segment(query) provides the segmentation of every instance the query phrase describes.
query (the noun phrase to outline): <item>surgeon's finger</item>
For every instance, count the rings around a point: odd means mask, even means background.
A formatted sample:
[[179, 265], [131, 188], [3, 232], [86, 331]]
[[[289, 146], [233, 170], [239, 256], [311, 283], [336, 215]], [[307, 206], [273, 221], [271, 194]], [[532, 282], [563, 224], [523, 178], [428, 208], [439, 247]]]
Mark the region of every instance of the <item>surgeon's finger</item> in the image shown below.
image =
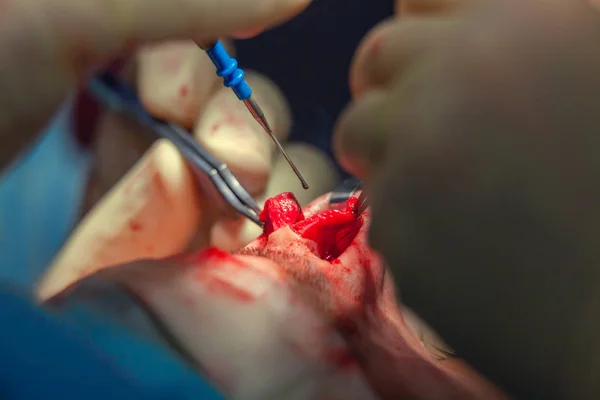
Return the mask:
[[38, 288], [38, 296], [43, 299], [50, 297], [74, 282], [106, 266], [124, 263], [141, 258], [160, 258], [172, 255], [184, 249], [202, 217], [202, 211], [199, 206], [199, 194], [196, 189], [194, 177], [173, 145], [163, 140], [159, 140], [121, 181], [118, 185], [109, 192], [84, 219], [55, 259]]
[[[222, 85], [219, 78], [214, 72], [214, 66], [204, 51], [191, 41], [185, 40], [145, 46], [138, 52], [136, 69], [137, 75], [137, 89], [142, 101], [149, 112], [156, 117], [177, 123], [187, 128], [192, 128], [200, 116], [202, 108], [208, 100]], [[155, 135], [140, 124], [113, 113], [106, 112], [101, 115], [95, 129], [94, 156], [91, 174], [88, 186], [86, 203], [84, 212], [86, 212], [118, 182], [150, 146]], [[231, 52], [233, 46], [229, 46], [227, 41], [222, 41]]]
[[[137, 86], [142, 102], [151, 114], [159, 118], [178, 123], [187, 128], [193, 127], [202, 109], [211, 96], [220, 87], [221, 79], [216, 75], [214, 66], [209, 57], [192, 40], [181, 40], [145, 46], [138, 52], [137, 62]], [[223, 41], [231, 55], [233, 48], [229, 42]]]
[[[265, 189], [274, 160], [275, 146], [273, 142], [261, 126], [251, 115], [243, 102], [239, 101], [229, 88], [222, 87], [207, 103], [203, 110], [194, 130], [194, 135], [197, 141], [221, 161], [227, 164], [243, 186], [253, 195], [262, 193]], [[256, 73], [248, 72], [246, 78], [249, 84], [253, 89], [253, 97], [260, 105], [280, 142], [285, 142], [289, 133], [291, 122], [291, 116], [287, 102], [284, 96], [277, 86], [267, 78]]]
[[388, 101], [390, 97], [387, 91], [374, 91], [367, 94], [349, 106], [344, 112], [337, 123], [333, 139], [334, 151], [338, 162], [347, 172], [362, 179], [367, 178], [375, 167], [386, 160], [389, 144], [393, 136], [401, 133], [396, 131], [394, 122], [396, 112], [393, 107]]
[[[329, 156], [313, 146], [302, 143], [290, 143], [285, 146], [286, 151], [311, 187], [305, 191], [284, 158], [278, 154], [270, 175], [269, 182], [263, 195], [258, 198], [259, 206], [262, 206], [267, 199], [284, 192], [292, 192], [301, 205], [305, 206], [315, 198], [333, 189], [339, 178], [336, 168]], [[229, 218], [223, 218], [214, 224], [211, 233], [211, 245], [217, 246], [223, 249], [230, 250], [241, 248], [262, 234], [262, 228], [248, 220], [236, 220]]]
[[419, 56], [428, 50], [434, 40], [439, 38], [448, 22], [443, 19], [408, 18], [404, 20], [391, 19], [379, 25], [371, 31], [361, 43], [353, 59], [350, 74], [350, 85], [353, 96], [357, 98], [369, 90], [388, 87], [395, 80], [399, 79], [405, 71], [419, 61]]
[[[0, 163], [0, 168], [39, 130], [56, 109], [76, 80], [113, 57], [147, 43], [178, 38], [187, 38], [198, 41], [212, 39], [242, 31], [250, 31], [281, 23], [306, 7], [310, 0], [263, 0], [249, 1], [227, 0], [222, 1], [204, 0], [158, 0], [149, 2], [138, 0], [98, 0], [82, 1], [60, 0], [12, 0], [3, 2], [1, 20], [3, 32], [0, 38], [0, 57], [3, 61], [0, 67], [0, 138], [3, 142]], [[8, 141], [10, 135], [15, 135], [20, 139]]]
[[69, 65], [77, 72], [81, 72], [110, 56], [139, 44], [176, 38], [189, 38], [197, 41], [213, 39], [240, 31], [259, 28], [280, 23], [302, 10], [310, 2], [306, 0], [265, 0], [247, 1], [227, 0], [218, 2], [206, 0], [159, 0], [151, 2], [136, 0], [95, 0], [83, 2], [73, 2], [69, 0], [27, 0], [12, 3], [16, 9], [15, 16], [25, 19], [31, 18], [34, 23], [31, 28], [36, 34], [43, 32], [48, 35], [45, 40], [35, 43], [39, 46], [53, 46], [56, 52], [55, 56], [62, 66]]

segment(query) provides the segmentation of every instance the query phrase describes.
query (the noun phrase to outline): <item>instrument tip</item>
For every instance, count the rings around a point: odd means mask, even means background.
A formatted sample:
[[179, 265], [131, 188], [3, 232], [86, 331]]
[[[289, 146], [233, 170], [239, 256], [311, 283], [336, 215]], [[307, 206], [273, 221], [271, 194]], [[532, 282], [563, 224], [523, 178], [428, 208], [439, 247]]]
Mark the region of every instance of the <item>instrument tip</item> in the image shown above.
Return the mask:
[[292, 169], [297, 178], [300, 180], [302, 186], [305, 190], [309, 188], [309, 186], [296, 166], [285, 151], [268, 123], [263, 111], [252, 97], [251, 97], [244, 101], [244, 103], [257, 122], [259, 123], [270, 137], [277, 147], [281, 155], [284, 157], [288, 164]]
[[277, 146], [280, 153], [285, 159], [291, 168], [298, 179], [299, 179], [304, 190], [306, 190], [310, 187], [298, 169], [289, 156], [285, 151], [277, 139], [274, 135], [272, 131], [268, 131], [270, 136], [272, 137]]
[[360, 194], [354, 208], [355, 217], [358, 218], [368, 207], [370, 203], [369, 204], [369, 199], [363, 188]]

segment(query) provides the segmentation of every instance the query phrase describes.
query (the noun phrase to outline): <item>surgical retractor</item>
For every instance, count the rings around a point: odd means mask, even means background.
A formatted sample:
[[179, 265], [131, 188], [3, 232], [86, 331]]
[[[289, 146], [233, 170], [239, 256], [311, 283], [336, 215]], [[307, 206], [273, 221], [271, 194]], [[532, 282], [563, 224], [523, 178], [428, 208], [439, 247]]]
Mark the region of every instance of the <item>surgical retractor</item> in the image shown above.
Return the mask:
[[212, 61], [216, 68], [216, 74], [222, 78], [224, 86], [231, 88], [239, 100], [243, 102], [256, 121], [260, 124], [273, 141], [284, 158], [300, 181], [304, 189], [309, 189], [308, 185], [298, 169], [283, 148], [270, 126], [262, 110], [252, 96], [252, 90], [244, 79], [245, 75], [243, 70], [238, 67], [237, 60], [230, 56], [220, 41], [205, 43], [198, 43], [198, 46], [205, 51]]

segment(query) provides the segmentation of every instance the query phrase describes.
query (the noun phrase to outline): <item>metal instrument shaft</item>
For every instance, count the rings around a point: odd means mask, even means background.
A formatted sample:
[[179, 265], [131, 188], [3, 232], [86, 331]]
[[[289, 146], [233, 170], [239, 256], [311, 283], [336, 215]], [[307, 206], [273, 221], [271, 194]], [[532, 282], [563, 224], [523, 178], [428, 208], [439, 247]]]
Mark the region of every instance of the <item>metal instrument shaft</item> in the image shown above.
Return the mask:
[[307, 183], [293, 162], [283, 148], [281, 144], [275, 135], [268, 122], [262, 110], [253, 98], [249, 96], [249, 98], [243, 101], [249, 111], [255, 119], [263, 128], [271, 138], [277, 147], [280, 153], [286, 160], [289, 165], [292, 169], [295, 174], [300, 181], [304, 189], [308, 189], [309, 187]]
[[339, 183], [333, 190], [330, 197], [329, 204], [330, 208], [335, 209], [343, 209], [346, 205], [347, 200], [352, 197], [356, 197], [356, 192], [361, 191], [353, 208], [355, 218], [359, 218], [370, 205], [369, 198], [364, 190], [362, 181], [355, 178], [350, 178]]
[[179, 126], [153, 117], [146, 111], [137, 94], [126, 82], [109, 73], [104, 73], [93, 78], [88, 85], [91, 92], [105, 107], [129, 117], [146, 126], [157, 136], [168, 140], [176, 147], [187, 161], [198, 179], [198, 183], [207, 195], [214, 195], [215, 204], [221, 204], [220, 197], [234, 209], [261, 227], [262, 223], [259, 218], [260, 208], [250, 194], [246, 191], [227, 166], [202, 147], [189, 133]]
[[205, 51], [212, 61], [216, 68], [217, 75], [223, 78], [223, 85], [231, 88], [236, 95], [245, 105], [255, 120], [259, 123], [275, 144], [279, 152], [285, 159], [301, 183], [304, 189], [309, 189], [308, 185], [298, 169], [283, 148], [270, 126], [263, 111], [252, 97], [252, 91], [247, 83], [244, 79], [245, 74], [242, 69], [238, 68], [237, 60], [231, 57], [223, 46], [219, 41], [204, 43], [198, 43], [198, 46]]

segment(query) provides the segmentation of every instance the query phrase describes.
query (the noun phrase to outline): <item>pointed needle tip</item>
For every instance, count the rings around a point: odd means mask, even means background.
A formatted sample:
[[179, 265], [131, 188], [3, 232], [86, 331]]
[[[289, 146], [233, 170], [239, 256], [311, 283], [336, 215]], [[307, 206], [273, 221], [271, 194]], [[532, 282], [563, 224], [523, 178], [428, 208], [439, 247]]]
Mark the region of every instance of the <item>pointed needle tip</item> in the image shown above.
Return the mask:
[[285, 151], [270, 126], [263, 111], [253, 98], [249, 96], [249, 98], [243, 101], [247, 108], [253, 116], [256, 121], [262, 126], [265, 131], [270, 137], [275, 144], [278, 149], [280, 153], [285, 159], [297, 177], [300, 181], [304, 190], [308, 189], [309, 187], [307, 183], [302, 176], [298, 169], [290, 158]]

